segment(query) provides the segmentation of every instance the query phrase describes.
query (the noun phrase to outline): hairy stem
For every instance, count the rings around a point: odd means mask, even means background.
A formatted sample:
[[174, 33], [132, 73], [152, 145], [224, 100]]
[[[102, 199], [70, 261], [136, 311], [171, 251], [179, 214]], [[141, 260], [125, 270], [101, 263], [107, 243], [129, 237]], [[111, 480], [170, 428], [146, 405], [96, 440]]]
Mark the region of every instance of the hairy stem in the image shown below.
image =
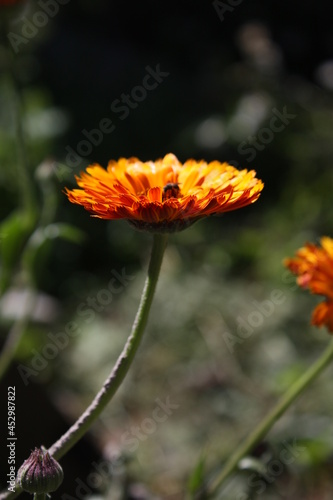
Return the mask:
[[54, 458], [59, 459], [84, 435], [106, 406], [110, 401], [122, 382], [130, 367], [139, 346], [147, 321], [157, 282], [166, 245], [168, 239], [163, 235], [154, 235], [154, 241], [148, 273], [137, 314], [133, 324], [132, 331], [116, 364], [103, 386], [91, 404], [77, 421], [48, 451]]
[[[144, 332], [156, 287], [167, 242], [167, 235], [155, 234], [148, 273], [137, 313], [133, 324], [131, 333], [116, 363], [109, 376], [104, 383], [102, 388], [90, 405], [68, 431], [55, 443], [48, 449], [49, 453], [56, 459], [63, 457], [80, 439], [89, 429], [93, 423], [99, 416], [104, 408], [109, 403], [119, 387], [130, 367], [137, 351]], [[11, 500], [17, 497], [23, 491], [18, 484], [15, 493], [5, 492], [0, 495], [0, 500]]]

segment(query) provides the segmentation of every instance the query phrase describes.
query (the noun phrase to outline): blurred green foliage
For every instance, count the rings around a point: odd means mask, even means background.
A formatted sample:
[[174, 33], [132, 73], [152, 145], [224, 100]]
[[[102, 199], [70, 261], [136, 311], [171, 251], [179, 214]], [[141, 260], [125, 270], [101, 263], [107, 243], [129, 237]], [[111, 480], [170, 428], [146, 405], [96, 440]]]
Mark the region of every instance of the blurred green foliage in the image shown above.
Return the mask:
[[[160, 16], [150, 45], [146, 32], [136, 46], [133, 32], [109, 34], [106, 19], [112, 24], [117, 14], [125, 24], [120, 4], [99, 2], [93, 7], [88, 1], [66, 6], [14, 58], [14, 75], [23, 99], [23, 121], [29, 177], [35, 189], [36, 221], [25, 217], [20, 190], [13, 90], [10, 82], [4, 37], [0, 55], [0, 228], [2, 290], [0, 334], [3, 345], [11, 325], [19, 319], [21, 295], [9, 296], [33, 285], [41, 308], [33, 316], [18, 347], [14, 364], [32, 369], [28, 382], [45, 393], [54, 407], [70, 423], [85, 408], [111, 368], [129, 332], [144, 280], [151, 243], [151, 235], [134, 231], [124, 222], [107, 222], [89, 217], [80, 207], [69, 205], [62, 188], [74, 185], [74, 175], [92, 161], [106, 165], [109, 159], [132, 155], [151, 160], [173, 151], [182, 161], [190, 157], [231, 161], [240, 168], [254, 168], [265, 183], [264, 193], [254, 206], [202, 221], [170, 239], [146, 336], [133, 369], [115, 400], [92, 431], [92, 439], [103, 460], [118, 452], [126, 463], [126, 473], [115, 470], [112, 482], [103, 485], [105, 498], [121, 498], [121, 490], [127, 487], [127, 498], [184, 498], [187, 484], [192, 495], [207, 473], [222, 463], [297, 376], [320, 354], [327, 342], [327, 333], [309, 327], [309, 317], [317, 299], [299, 290], [281, 263], [304, 243], [332, 233], [332, 138], [333, 122], [332, 81], [322, 75], [324, 54], [316, 59], [318, 80], [292, 65], [282, 39], [286, 24], [275, 25], [268, 10], [259, 17], [258, 10], [241, 5], [221, 24], [212, 5], [195, 2], [197, 10], [188, 12], [182, 2], [177, 15], [166, 9], [164, 22]], [[278, 473], [266, 476], [251, 462], [232, 478], [218, 498], [229, 499], [329, 498], [332, 493], [332, 371], [330, 367], [276, 425], [267, 438], [268, 451], [254, 450], [254, 459], [263, 467], [279, 457], [285, 443], [296, 441], [302, 451]], [[158, 65], [171, 74], [122, 121], [109, 109], [113, 101], [142, 82], [147, 64]], [[69, 147], [76, 152], [84, 129], [92, 131], [105, 116], [113, 119], [117, 128], [74, 167], [66, 161]], [[41, 371], [33, 367], [34, 356], [53, 342], [49, 334], [63, 333], [70, 322], [76, 323], [77, 331]], [[179, 407], [151, 433], [143, 430], [145, 419], [151, 419], [157, 397], [164, 402], [168, 396]], [[118, 294], [102, 295], [115, 271], [119, 274], [131, 276]], [[285, 109], [293, 116], [280, 132], [272, 132], [271, 118]], [[281, 292], [281, 303], [262, 313], [274, 290]], [[18, 377], [20, 400], [25, 401], [25, 387]], [[76, 491], [70, 477], [63, 492]], [[48, 436], [48, 421], [38, 423]], [[35, 2], [26, 16], [29, 20], [37, 7]], [[147, 16], [155, 7], [147, 1]], [[296, 51], [297, 41], [286, 46]], [[178, 30], [167, 23], [173, 18]], [[250, 318], [257, 318], [257, 324], [251, 326]]]

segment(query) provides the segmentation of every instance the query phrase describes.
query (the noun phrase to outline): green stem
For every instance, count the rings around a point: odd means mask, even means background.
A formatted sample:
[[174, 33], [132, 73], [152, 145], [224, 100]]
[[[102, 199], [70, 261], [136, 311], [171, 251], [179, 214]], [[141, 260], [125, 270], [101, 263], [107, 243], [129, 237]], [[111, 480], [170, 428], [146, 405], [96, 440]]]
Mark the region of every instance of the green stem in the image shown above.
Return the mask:
[[17, 160], [17, 176], [18, 184], [21, 194], [22, 207], [31, 217], [35, 217], [37, 212], [36, 203], [36, 198], [31, 177], [28, 166], [27, 155], [23, 125], [23, 99], [21, 89], [15, 74], [15, 57], [10, 53], [10, 49], [8, 49], [9, 59], [9, 71], [13, 92], [13, 103], [15, 123]]
[[149, 313], [157, 283], [163, 257], [167, 242], [167, 236], [158, 234], [154, 236], [154, 241], [148, 273], [137, 314], [133, 324], [132, 331], [117, 362], [110, 375], [97, 395], [91, 404], [77, 421], [48, 451], [54, 458], [58, 459], [68, 452], [74, 445], [88, 430], [92, 424], [98, 417], [104, 408], [110, 401], [120, 385], [128, 371], [134, 358], [140, 343], [148, 318]]
[[45, 500], [47, 499], [47, 495], [45, 494], [39, 494], [35, 493], [33, 499], [34, 500]]
[[[119, 387], [130, 367], [137, 351], [145, 329], [147, 322], [162, 263], [164, 253], [167, 243], [167, 235], [157, 234], [154, 237], [153, 247], [146, 280], [138, 310], [133, 325], [131, 333], [114, 367], [102, 388], [96, 396], [92, 403], [67, 432], [55, 443], [50, 447], [48, 451], [55, 459], [59, 459], [67, 453], [88, 430], [94, 421], [98, 418], [105, 406], [109, 403]], [[22, 491], [21, 487], [17, 484], [15, 493], [3, 492], [0, 496], [0, 500], [11, 500], [17, 497]]]
[[245, 456], [250, 453], [253, 448], [267, 433], [278, 419], [296, 399], [324, 369], [333, 359], [333, 339], [321, 356], [290, 388], [282, 397], [276, 405], [245, 440], [235, 451], [230, 457], [220, 474], [206, 487], [205, 494], [207, 499], [214, 494], [227, 478], [236, 468], [240, 460]]

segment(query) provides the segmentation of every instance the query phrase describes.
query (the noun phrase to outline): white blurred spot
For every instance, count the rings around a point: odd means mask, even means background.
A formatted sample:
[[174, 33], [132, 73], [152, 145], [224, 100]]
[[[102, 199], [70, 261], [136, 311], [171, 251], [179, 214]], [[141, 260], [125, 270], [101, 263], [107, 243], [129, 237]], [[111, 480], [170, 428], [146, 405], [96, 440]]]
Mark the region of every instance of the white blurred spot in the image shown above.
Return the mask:
[[265, 73], [274, 74], [282, 65], [282, 55], [280, 49], [274, 42], [271, 37], [271, 33], [266, 26], [258, 22], [249, 22], [242, 26], [239, 30], [236, 36], [237, 43], [240, 49], [244, 54], [257, 68], [259, 70]]
[[200, 123], [195, 132], [195, 139], [198, 145], [205, 148], [217, 148], [221, 146], [225, 142], [226, 138], [226, 134], [225, 127], [221, 119], [215, 118], [209, 118]]
[[69, 124], [69, 120], [64, 111], [56, 108], [50, 108], [31, 112], [25, 119], [25, 127], [28, 133], [31, 138], [51, 138], [65, 132]]
[[[5, 320], [16, 321], [24, 317], [27, 312], [26, 310], [26, 306], [28, 298], [28, 290], [12, 289], [7, 292], [2, 298], [0, 302], [0, 315]], [[33, 321], [45, 323], [50, 323], [56, 319], [60, 311], [58, 303], [50, 296], [43, 293], [38, 293], [35, 300], [35, 304], [31, 314], [31, 318]]]
[[269, 114], [273, 103], [269, 96], [263, 93], [255, 93], [251, 94], [248, 94], [241, 98], [235, 112], [228, 125], [228, 133], [236, 140], [242, 140], [246, 136], [253, 134], [257, 131], [261, 124]]
[[316, 79], [320, 85], [324, 87], [329, 90], [333, 90], [333, 60], [328, 60], [321, 64], [317, 69], [315, 75]]

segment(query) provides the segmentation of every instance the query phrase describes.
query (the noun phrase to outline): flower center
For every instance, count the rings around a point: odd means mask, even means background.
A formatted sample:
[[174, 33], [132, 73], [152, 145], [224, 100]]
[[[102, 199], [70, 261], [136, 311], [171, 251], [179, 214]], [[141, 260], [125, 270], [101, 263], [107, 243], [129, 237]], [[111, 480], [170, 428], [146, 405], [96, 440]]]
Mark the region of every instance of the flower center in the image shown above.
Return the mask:
[[163, 201], [164, 201], [171, 198], [178, 198], [181, 196], [180, 193], [180, 189], [178, 184], [176, 183], [168, 183], [163, 187], [162, 200]]

